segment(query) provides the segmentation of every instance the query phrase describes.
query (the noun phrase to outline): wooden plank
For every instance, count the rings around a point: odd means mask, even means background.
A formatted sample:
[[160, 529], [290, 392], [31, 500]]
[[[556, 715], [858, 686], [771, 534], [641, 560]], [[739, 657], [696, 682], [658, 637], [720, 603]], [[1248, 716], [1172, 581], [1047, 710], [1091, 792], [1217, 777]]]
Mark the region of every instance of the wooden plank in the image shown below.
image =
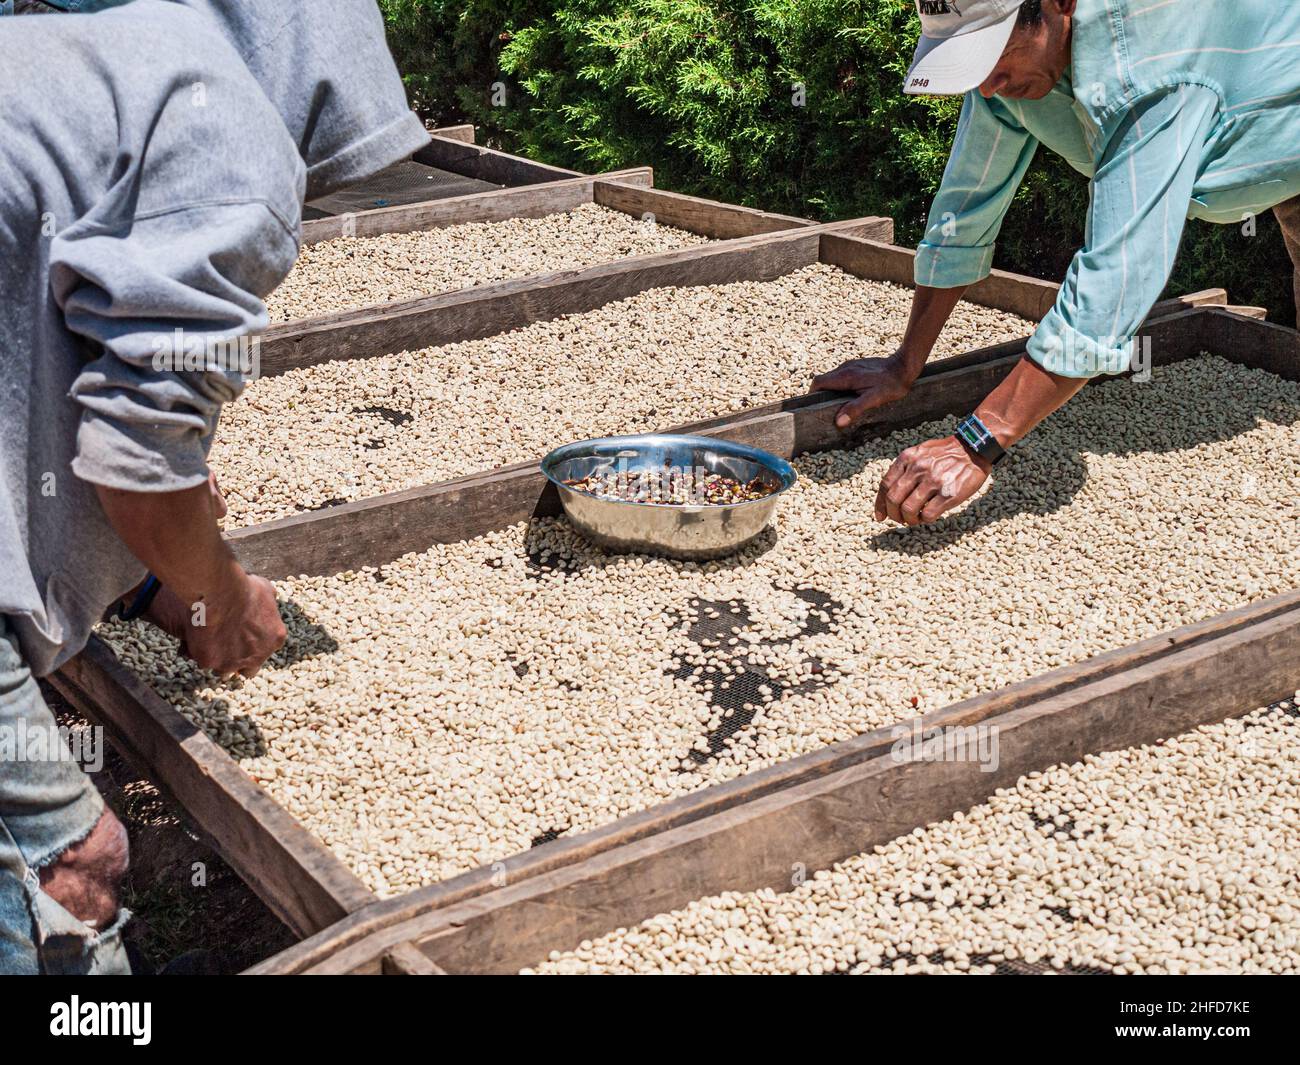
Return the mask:
[[1228, 309], [1209, 310], [1202, 347], [1238, 363], [1259, 368], [1293, 381], [1300, 380], [1300, 334], [1296, 330], [1237, 314]]
[[[387, 233], [413, 232], [473, 222], [489, 222], [521, 217], [537, 217], [568, 210], [592, 201], [595, 177], [577, 177], [536, 185], [521, 186], [430, 201], [361, 211], [304, 222], [302, 242], [306, 245], [340, 237], [369, 237]], [[653, 180], [653, 169], [644, 166], [602, 176], [634, 186], [646, 185]]]
[[182, 808], [209, 842], [281, 919], [300, 935], [309, 935], [376, 901], [376, 896], [338, 859], [262, 789], [224, 751], [124, 666], [99, 638], [93, 635], [84, 650], [49, 678], [70, 703], [109, 734], [119, 751]]
[[406, 942], [393, 947], [382, 959], [382, 975], [446, 975], [445, 971], [430, 961], [427, 956], [412, 943]]
[[[922, 372], [923, 376], [928, 373], [941, 372], [987, 361], [999, 355], [1024, 353], [1027, 338], [1007, 342], [940, 359], [931, 360]], [[1152, 309], [1145, 322], [1149, 323], [1164, 318], [1180, 311], [1225, 304], [1227, 297], [1226, 290], [1220, 288], [1204, 290], [1160, 301]]]
[[445, 139], [458, 141], [469, 144], [474, 144], [476, 137], [476, 128], [471, 123], [451, 126], [433, 128], [429, 130], [430, 134]]
[[514, 971], [556, 950], [722, 890], [789, 889], [792, 868], [813, 871], [977, 804], [1024, 774], [1092, 753], [1152, 742], [1286, 697], [1300, 687], [1300, 593], [1290, 593], [921, 717], [922, 728], [983, 727], [997, 730], [999, 766], [990, 774], [972, 762], [908, 762], [892, 754], [897, 735], [891, 726], [668, 804], [683, 813], [694, 798], [708, 799], [709, 811], [641, 834], [627, 833], [618, 846], [599, 848], [581, 836], [544, 864], [546, 847], [490, 871], [496, 879], [454, 899], [436, 884], [396, 900], [386, 900], [265, 963], [270, 972], [348, 972], [396, 944], [414, 940], [437, 965], [452, 973]]
[[[434, 544], [456, 542], [519, 522], [560, 514], [559, 499], [533, 460], [490, 472], [394, 492], [231, 531], [226, 537], [243, 566], [272, 580], [302, 574], [326, 574], [364, 565], [378, 565]], [[839, 447], [946, 415], [969, 412], [1015, 365], [1023, 353], [1023, 343], [989, 349], [989, 359], [948, 371], [924, 373], [908, 397], [870, 414], [849, 434], [834, 426], [834, 417], [845, 397], [819, 392], [746, 412], [670, 428], [668, 432], [704, 433], [751, 444], [787, 458], [809, 451]], [[1196, 333], [1203, 312], [1193, 308], [1147, 323], [1157, 360], [1168, 361], [1196, 354], [1204, 342]]]
[[393, 164], [363, 180], [309, 201], [304, 205], [304, 220], [315, 220], [325, 217], [342, 217], [368, 210], [498, 191], [499, 185], [435, 168], [408, 159]]
[[518, 156], [431, 133], [429, 144], [415, 153], [412, 158], [417, 162], [477, 179], [507, 186], [534, 184], [581, 176], [580, 172], [551, 166]]
[[[795, 421], [794, 454], [844, 446], [867, 433], [878, 437], [946, 415], [962, 415], [974, 409], [1003, 379], [1024, 355], [1023, 350], [1004, 357], [939, 373], [931, 379], [921, 378], [908, 396], [888, 406], [868, 413], [849, 434], [835, 426], [834, 419], [844, 401], [842, 396], [799, 409]], [[1197, 355], [1205, 349], [1204, 323], [1207, 310], [1192, 308], [1147, 321], [1143, 326], [1143, 335], [1151, 340], [1153, 365], [1165, 365]], [[1103, 385], [1121, 379], [1124, 375], [1095, 377], [1090, 386]]]
[[[822, 260], [856, 275], [913, 287], [916, 251], [876, 240], [857, 238], [850, 240], [826, 239]], [[963, 296], [967, 301], [1011, 312], [1035, 321], [1040, 320], [1054, 304], [1059, 285], [1024, 275], [995, 270], [988, 277], [969, 288]]]
[[271, 327], [259, 341], [260, 375], [269, 376], [331, 360], [359, 358], [491, 336], [562, 315], [581, 313], [655, 287], [720, 284], [743, 280], [768, 281], [818, 260], [820, 234], [876, 229], [877, 219], [858, 219], [631, 257], [578, 270], [560, 271], [421, 297]]
[[[810, 220], [659, 190], [634, 187], [623, 181], [602, 179], [595, 183], [594, 200], [597, 204], [640, 217], [649, 217], [659, 224], [671, 226], [716, 239], [727, 239], [814, 225]], [[892, 241], [893, 231], [892, 219], [878, 219], [870, 234], [877, 240]]]
[[[822, 260], [858, 276], [914, 287], [915, 251], [873, 239], [837, 234], [823, 238]], [[989, 277], [970, 287], [963, 297], [966, 301], [1012, 312], [1034, 321], [1040, 321], [1055, 303], [1060, 284], [1010, 272], [994, 270]], [[1162, 302], [1166, 305], [1174, 301], [1193, 306], [1227, 303], [1227, 292], [1220, 288], [1212, 288]], [[1149, 317], [1158, 313], [1154, 307]]]

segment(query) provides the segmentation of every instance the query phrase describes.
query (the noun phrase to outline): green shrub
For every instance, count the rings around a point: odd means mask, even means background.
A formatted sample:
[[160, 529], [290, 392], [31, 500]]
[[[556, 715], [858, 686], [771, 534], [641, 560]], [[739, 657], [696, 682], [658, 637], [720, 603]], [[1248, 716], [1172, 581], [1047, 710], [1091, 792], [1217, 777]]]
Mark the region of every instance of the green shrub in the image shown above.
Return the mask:
[[[915, 243], [945, 165], [960, 101], [904, 97], [900, 86], [919, 28], [910, 0], [383, 0], [395, 56], [417, 109], [441, 123], [471, 120], [489, 143], [555, 164], [590, 171], [649, 164], [656, 168], [658, 185], [689, 193], [824, 219], [881, 213], [895, 218], [899, 243]], [[1058, 280], [1082, 238], [1087, 183], [1047, 150], [1042, 150], [1004, 225], [997, 266]], [[1290, 266], [1274, 222], [1268, 217], [1252, 240], [1235, 228], [1191, 224], [1170, 290], [1176, 292], [1222, 284], [1237, 301], [1263, 303], [1276, 320], [1292, 321]]]

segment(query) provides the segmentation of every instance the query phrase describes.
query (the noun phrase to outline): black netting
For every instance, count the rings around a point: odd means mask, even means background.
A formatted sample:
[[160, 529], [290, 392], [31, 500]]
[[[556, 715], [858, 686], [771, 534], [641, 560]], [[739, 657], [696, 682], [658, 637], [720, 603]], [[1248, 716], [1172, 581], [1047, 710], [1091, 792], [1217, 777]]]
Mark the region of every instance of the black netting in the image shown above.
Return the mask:
[[1035, 813], [1031, 815], [1034, 825], [1045, 835], [1052, 835], [1062, 838], [1070, 838], [1070, 834], [1078, 827], [1072, 817], [1056, 815], [1042, 815]]
[[422, 202], [495, 190], [502, 186], [411, 161], [406, 161], [385, 169], [368, 180], [310, 202], [304, 212], [304, 218], [317, 218], [384, 207]]
[[531, 840], [531, 847], [537, 847], [543, 844], [557, 840], [564, 833], [568, 831], [568, 826], [545, 830]]
[[413, 420], [414, 416], [410, 412], [379, 405], [371, 405], [367, 406], [354, 408], [352, 413], [374, 415], [394, 426], [401, 426]]
[[802, 638], [828, 632], [843, 611], [843, 604], [818, 589], [802, 588], [793, 593], [810, 607], [798, 629], [787, 637], [753, 642], [739, 638], [753, 625], [750, 607], [742, 600], [690, 600], [682, 620], [691, 641], [710, 655], [710, 662], [696, 674], [696, 667], [679, 655], [668, 672], [677, 680], [690, 684], [722, 712], [722, 723], [702, 736], [708, 751], [691, 748], [689, 759], [696, 765], [703, 765], [726, 750], [730, 740], [748, 727], [758, 711], [781, 701], [784, 697], [812, 692], [828, 684], [822, 677], [824, 664], [816, 658], [808, 660], [813, 676], [795, 685], [772, 676], [756, 657], [761, 649], [786, 646]]

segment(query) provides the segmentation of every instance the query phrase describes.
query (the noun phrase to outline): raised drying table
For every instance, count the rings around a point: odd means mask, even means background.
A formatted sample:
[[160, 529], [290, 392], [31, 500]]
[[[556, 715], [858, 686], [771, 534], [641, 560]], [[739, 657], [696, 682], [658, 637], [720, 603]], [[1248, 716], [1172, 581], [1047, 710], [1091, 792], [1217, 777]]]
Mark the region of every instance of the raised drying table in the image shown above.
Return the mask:
[[[484, 906], [494, 912], [522, 886], [626, 846], [650, 847], [654, 840], [738, 805], [832, 771], [797, 760], [672, 802], [580, 836], [548, 844], [504, 862], [507, 888], [499, 890], [490, 871], [468, 873], [383, 902], [261, 788], [223, 750], [121, 665], [101, 641], [97, 639], [53, 679], [70, 701], [107, 729], [126, 755], [173, 796], [249, 884], [300, 934], [310, 935], [347, 918], [333, 930], [332, 950], [451, 906]], [[820, 260], [865, 277], [910, 278], [910, 252], [851, 234], [887, 224], [870, 221], [779, 232], [519, 283], [507, 283], [464, 298], [421, 307], [404, 330], [425, 344], [501, 331], [534, 320], [587, 309], [651, 287], [772, 277]], [[407, 552], [470, 537], [539, 515], [556, 513], [556, 502], [531, 464], [384, 496], [231, 533], [229, 539], [244, 563], [272, 578], [381, 564]], [[1159, 362], [1179, 360], [1207, 348], [1293, 378], [1295, 333], [1214, 310], [1178, 310], [1165, 303], [1146, 327]], [[1257, 624], [1290, 624], [1290, 603], [1266, 610], [1259, 603], [1240, 617], [1207, 622], [1196, 630], [1091, 662], [973, 701], [977, 706], [940, 711], [982, 717], [1031, 704], [1035, 692], [1072, 690], [1163, 654], [1235, 632], [1248, 648], [1259, 647]], [[966, 409], [1011, 369], [1023, 344], [1013, 343], [931, 365], [909, 399], [874, 415], [859, 435], [875, 436]], [[832, 423], [839, 400], [816, 394], [686, 427], [762, 446], [786, 457], [845, 444]], [[1054, 298], [1055, 286], [999, 273], [972, 291], [972, 298], [1031, 316], [1041, 314]], [[285, 346], [271, 368], [374, 353], [371, 343], [337, 344], [344, 334], [333, 332], [316, 347]], [[836, 769], [870, 759], [873, 739], [869, 735], [808, 756]], [[710, 890], [710, 877], [683, 874], [653, 899], [690, 898]], [[360, 966], [420, 969], [411, 951], [398, 948], [396, 961], [378, 961], [406, 936]], [[326, 948], [315, 942], [283, 962], [289, 968], [312, 965]], [[1290, 665], [1252, 671], [1257, 686], [1272, 686]], [[537, 959], [536, 942], [521, 942], [522, 965]], [[1191, 303], [1223, 301], [1221, 291], [1190, 296]], [[611, 912], [631, 913], [632, 900], [618, 898]], [[556, 925], [556, 944], [576, 927]], [[484, 965], [503, 965], [501, 955], [488, 953]], [[1027, 765], [1035, 756], [1031, 750], [1011, 764]], [[964, 803], [960, 789], [952, 791], [953, 809]], [[585, 892], [599, 891], [580, 873]], [[945, 803], [946, 785], [931, 797]], [[828, 835], [827, 854], [840, 844]]]
[[464, 125], [431, 130], [429, 143], [409, 159], [390, 166], [364, 181], [311, 201], [304, 206], [304, 218], [307, 223], [336, 216], [347, 216], [375, 208], [427, 202], [576, 177], [578, 172], [550, 166], [504, 152], [476, 146], [474, 126]]
[[[1300, 623], [1300, 594], [1288, 593], [923, 716], [922, 727], [996, 725], [1001, 735], [999, 772], [988, 776], [970, 763], [900, 763], [888, 754], [896, 737], [886, 728], [648, 810], [570, 840], [559, 840], [504, 863], [383, 902], [261, 967], [265, 971], [408, 971], [387, 953], [414, 939], [425, 957], [451, 972], [509, 971], [620, 925], [624, 926], [706, 894], [787, 883], [793, 862], [815, 869], [974, 804], [1022, 774], [1093, 752], [1150, 742], [1287, 696], [1300, 685], [1300, 658], [1293, 652]], [[1159, 365], [1209, 350], [1296, 381], [1300, 376], [1298, 335], [1218, 310], [1195, 310], [1148, 324]], [[832, 402], [758, 418], [769, 426], [728, 426], [728, 436], [767, 445], [801, 438], [813, 448], [836, 443]], [[922, 398], [929, 411], [944, 408], [943, 394], [955, 395], [958, 410], [990, 380], [979, 366], [932, 376]]]
[[[627, 844], [640, 844], [733, 807], [878, 756], [881, 738], [869, 735], [667, 804], [575, 838], [546, 845], [504, 863], [507, 888], [499, 890], [490, 871], [470, 873], [370, 907], [371, 893], [259, 788], [221, 750], [121, 666], [97, 640], [56, 679], [74, 703], [106, 725], [128, 753], [169, 789], [260, 893], [302, 933], [321, 927], [336, 917], [365, 908], [365, 916], [334, 931], [346, 939], [402, 921], [413, 911], [423, 914], [489, 893], [497, 906], [528, 877], [547, 876]], [[1187, 662], [1165, 657], [1207, 643], [1192, 657], [1213, 659], [1195, 683], [1207, 693], [1194, 715], [1214, 712], [1212, 681], [1247, 676], [1265, 702], [1294, 681], [1294, 665], [1279, 655], [1257, 662], [1261, 649], [1275, 653], [1293, 634], [1292, 602], [1258, 604], [1175, 635], [1137, 645], [938, 713], [948, 722], [982, 720], [1001, 712], [1025, 715], [1037, 692], [1051, 697], [1123, 674], [1124, 690], [1144, 680], [1137, 670], [1159, 660], [1160, 683], [1180, 674]], [[354, 517], [343, 540], [383, 541], [376, 554], [390, 556], [434, 542], [470, 536], [554, 507], [535, 483], [531, 510], [524, 509], [528, 474], [523, 471], [495, 478], [516, 481], [517, 504], [503, 513], [496, 505], [476, 506], [495, 491], [461, 483], [426, 498], [424, 531], [395, 534], [380, 508], [367, 507], [364, 529]], [[1238, 361], [1287, 372], [1294, 334], [1213, 311], [1189, 311], [1152, 322], [1148, 328], [1160, 362], [1180, 359], [1206, 348], [1241, 354]], [[789, 454], [842, 443], [830, 420], [838, 401], [812, 401], [772, 413], [726, 420], [704, 429]], [[907, 402], [866, 429], [872, 435], [963, 408], [1009, 368], [1015, 357], [928, 374]], [[1089, 744], [1105, 737], [1064, 726], [1079, 709], [1059, 718], [1049, 705], [1058, 747], [1032, 746], [1009, 758], [1004, 730], [1004, 771], [1023, 772], [1041, 753], [1056, 761], [1060, 743]], [[1157, 715], [1126, 722], [1123, 743], [1140, 742], [1147, 728], [1166, 735], [1167, 722]], [[255, 528], [231, 537], [242, 557], [271, 557]], [[961, 809], [965, 793], [947, 781], [926, 793], [929, 802]], [[323, 513], [298, 526], [307, 540], [336, 523], [340, 515]], [[1252, 656], [1249, 670], [1221, 668], [1236, 661], [1216, 641], [1231, 634], [1232, 653]], [[840, 825], [859, 842], [869, 807], [863, 806], [865, 820]], [[1166, 711], [1185, 724], [1189, 707], [1175, 700]], [[355, 558], [320, 559], [328, 569], [356, 565]], [[695, 895], [709, 892], [713, 881], [689, 880]], [[540, 956], [530, 943], [518, 964], [526, 964]], [[303, 569], [296, 559], [274, 576]], [[981, 788], [990, 782], [978, 776], [963, 786]], [[952, 770], [911, 767], [924, 775]], [[899, 820], [881, 829], [895, 835]], [[652, 909], [664, 909], [657, 894]]]

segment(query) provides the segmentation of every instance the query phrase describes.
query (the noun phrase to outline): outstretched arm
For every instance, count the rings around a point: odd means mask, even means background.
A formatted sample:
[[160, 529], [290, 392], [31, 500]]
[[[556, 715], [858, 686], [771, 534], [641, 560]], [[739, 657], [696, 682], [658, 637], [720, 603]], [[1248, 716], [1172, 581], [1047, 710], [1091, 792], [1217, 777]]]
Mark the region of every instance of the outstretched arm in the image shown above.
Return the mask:
[[[891, 519], [912, 526], [928, 522], [974, 495], [989, 475], [990, 463], [971, 454], [954, 435], [921, 443], [903, 452], [885, 475], [878, 492], [875, 507], [876, 520]], [[1074, 378], [1051, 374], [1026, 356], [974, 412], [1004, 447], [1010, 447], [1076, 394], [1087, 383], [1087, 378]]]
[[965, 290], [965, 286], [954, 288], [935, 288], [919, 286], [914, 294], [909, 322], [902, 343], [895, 353], [888, 357], [849, 360], [830, 372], [816, 376], [811, 384], [814, 389], [858, 392], [857, 396], [845, 404], [836, 415], [836, 426], [842, 429], [848, 428], [868, 411], [906, 396], [923, 369], [942, 329]]
[[969, 286], [990, 274], [996, 236], [1038, 145], [1021, 123], [1018, 114], [1004, 100], [984, 98], [975, 90], [967, 94], [942, 184], [933, 202], [924, 236], [918, 248], [914, 266], [915, 289], [908, 327], [900, 348], [888, 358], [853, 359], [814, 379], [813, 388], [859, 392], [837, 415], [837, 426], [846, 429], [868, 411], [904, 397], [919, 376], [947, 320]]
[[[1200, 161], [1200, 149], [1212, 127], [1219, 103], [1212, 90], [1190, 85], [1165, 88], [1132, 103], [1114, 118], [1093, 184], [1085, 245], [1075, 256], [1055, 304], [1029, 342], [1027, 356], [975, 411], [1003, 447], [1011, 446], [1072, 397], [1093, 375], [1123, 373], [1131, 365], [1134, 335], [1165, 287], [1181, 237]], [[930, 521], [970, 498], [989, 476], [988, 463], [975, 457], [953, 436], [908, 448], [888, 471], [877, 494], [876, 516], [915, 525]]]
[[183, 650], [199, 665], [222, 675], [240, 674], [251, 677], [271, 654], [283, 644], [287, 633], [279, 614], [273, 586], [264, 579], [246, 574], [222, 538], [217, 524], [218, 498], [207, 481], [192, 488], [168, 492], [133, 492], [97, 485], [99, 499], [111, 526], [133, 553], [164, 585], [148, 617], [181, 641]]

